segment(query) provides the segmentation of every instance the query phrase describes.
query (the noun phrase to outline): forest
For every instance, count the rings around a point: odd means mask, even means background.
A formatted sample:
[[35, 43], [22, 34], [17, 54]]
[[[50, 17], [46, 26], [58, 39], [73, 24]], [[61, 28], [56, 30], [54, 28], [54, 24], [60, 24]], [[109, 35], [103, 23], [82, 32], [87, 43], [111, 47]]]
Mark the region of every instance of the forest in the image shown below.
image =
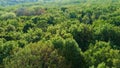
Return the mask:
[[120, 0], [0, 0], [0, 68], [120, 68]]

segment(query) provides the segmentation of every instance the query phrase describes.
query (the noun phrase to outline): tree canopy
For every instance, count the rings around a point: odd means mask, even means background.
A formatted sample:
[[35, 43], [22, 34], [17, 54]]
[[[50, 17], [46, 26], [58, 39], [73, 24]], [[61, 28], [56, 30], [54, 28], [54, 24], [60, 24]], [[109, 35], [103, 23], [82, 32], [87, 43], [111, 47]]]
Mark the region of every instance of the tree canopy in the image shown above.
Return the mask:
[[120, 68], [120, 15], [120, 1], [118, 0], [0, 0], [0, 68]]

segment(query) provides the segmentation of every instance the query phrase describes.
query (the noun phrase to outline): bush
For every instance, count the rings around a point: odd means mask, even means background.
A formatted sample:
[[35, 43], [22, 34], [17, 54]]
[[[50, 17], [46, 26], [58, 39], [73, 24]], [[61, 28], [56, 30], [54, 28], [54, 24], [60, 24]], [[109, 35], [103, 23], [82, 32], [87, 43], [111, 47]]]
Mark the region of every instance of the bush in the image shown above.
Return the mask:
[[70, 28], [71, 34], [72, 32], [73, 37], [79, 45], [79, 46], [82, 50], [83, 51], [87, 50], [88, 47], [90, 43], [94, 42], [94, 38], [93, 35], [94, 35], [92, 27], [90, 25], [82, 24], [79, 25], [75, 24], [77, 25], [72, 25]]
[[106, 41], [106, 42], [110, 41], [111, 45], [112, 44], [114, 45], [111, 47], [115, 47], [120, 48], [120, 41], [119, 43], [120, 39], [120, 28], [116, 26], [106, 23], [104, 24], [100, 24], [94, 28], [95, 30], [95, 35], [97, 40]]
[[63, 56], [62, 58], [62, 56], [58, 54], [57, 50], [55, 49], [54, 48], [51, 43], [46, 42], [44, 43], [41, 42], [37, 43], [31, 44], [27, 46], [23, 49], [17, 52], [15, 55], [11, 56], [11, 58], [6, 58], [5, 63], [5, 67], [8, 68], [66, 68], [67, 65], [64, 64], [64, 60], [65, 60]]
[[1, 16], [2, 21], [3, 20], [12, 19], [16, 18], [16, 14], [11, 12], [3, 14]]
[[89, 49], [84, 53], [85, 57], [86, 57], [86, 61], [88, 64], [88, 66], [90, 66], [94, 65], [95, 67], [100, 66], [101, 68], [101, 63], [104, 62], [106, 66], [111, 67], [109, 68], [114, 67], [113, 61], [115, 60], [113, 59], [119, 59], [119, 54], [120, 56], [119, 50], [115, 50], [111, 48], [110, 43], [106, 43], [106, 42], [99, 41], [98, 43], [97, 41], [95, 45], [90, 45]]
[[71, 67], [72, 68], [82, 68], [86, 67], [85, 61], [81, 50], [78, 46], [79, 45], [75, 42], [76, 41], [70, 38], [63, 40], [65, 39], [59, 38], [55, 38], [54, 40], [53, 38], [53, 43], [55, 48], [58, 49], [59, 54], [61, 54], [64, 58], [65, 56], [66, 64], [66, 65], [70, 65]]

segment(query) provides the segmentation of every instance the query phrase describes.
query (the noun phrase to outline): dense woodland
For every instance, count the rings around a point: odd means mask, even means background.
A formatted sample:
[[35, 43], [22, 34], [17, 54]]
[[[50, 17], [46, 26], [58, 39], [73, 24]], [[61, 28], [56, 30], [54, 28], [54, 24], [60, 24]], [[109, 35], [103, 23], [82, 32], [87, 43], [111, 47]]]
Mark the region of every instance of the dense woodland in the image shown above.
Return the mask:
[[45, 1], [39, 0], [22, 0], [22, 2], [19, 2], [19, 0], [10, 0], [15, 2], [11, 2], [7, 0], [1, 0], [0, 3], [0, 68], [120, 68], [120, 1], [118, 0], [64, 0], [43, 0]]

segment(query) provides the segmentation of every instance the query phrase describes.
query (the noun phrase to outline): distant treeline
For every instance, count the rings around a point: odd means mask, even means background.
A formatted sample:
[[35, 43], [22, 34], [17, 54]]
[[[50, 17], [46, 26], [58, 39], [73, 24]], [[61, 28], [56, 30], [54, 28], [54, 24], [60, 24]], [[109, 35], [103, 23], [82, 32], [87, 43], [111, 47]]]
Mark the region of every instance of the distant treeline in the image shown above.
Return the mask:
[[116, 2], [116, 3], [120, 2], [119, 0], [89, 0], [91, 1], [87, 0], [0, 0], [0, 6], [6, 6], [15, 5], [27, 3], [31, 3], [36, 2], [41, 4], [42, 2], [42, 4], [51, 3], [52, 2], [53, 4], [53, 1], [55, 5], [55, 3], [60, 4], [74, 4], [87, 3], [109, 3]]

